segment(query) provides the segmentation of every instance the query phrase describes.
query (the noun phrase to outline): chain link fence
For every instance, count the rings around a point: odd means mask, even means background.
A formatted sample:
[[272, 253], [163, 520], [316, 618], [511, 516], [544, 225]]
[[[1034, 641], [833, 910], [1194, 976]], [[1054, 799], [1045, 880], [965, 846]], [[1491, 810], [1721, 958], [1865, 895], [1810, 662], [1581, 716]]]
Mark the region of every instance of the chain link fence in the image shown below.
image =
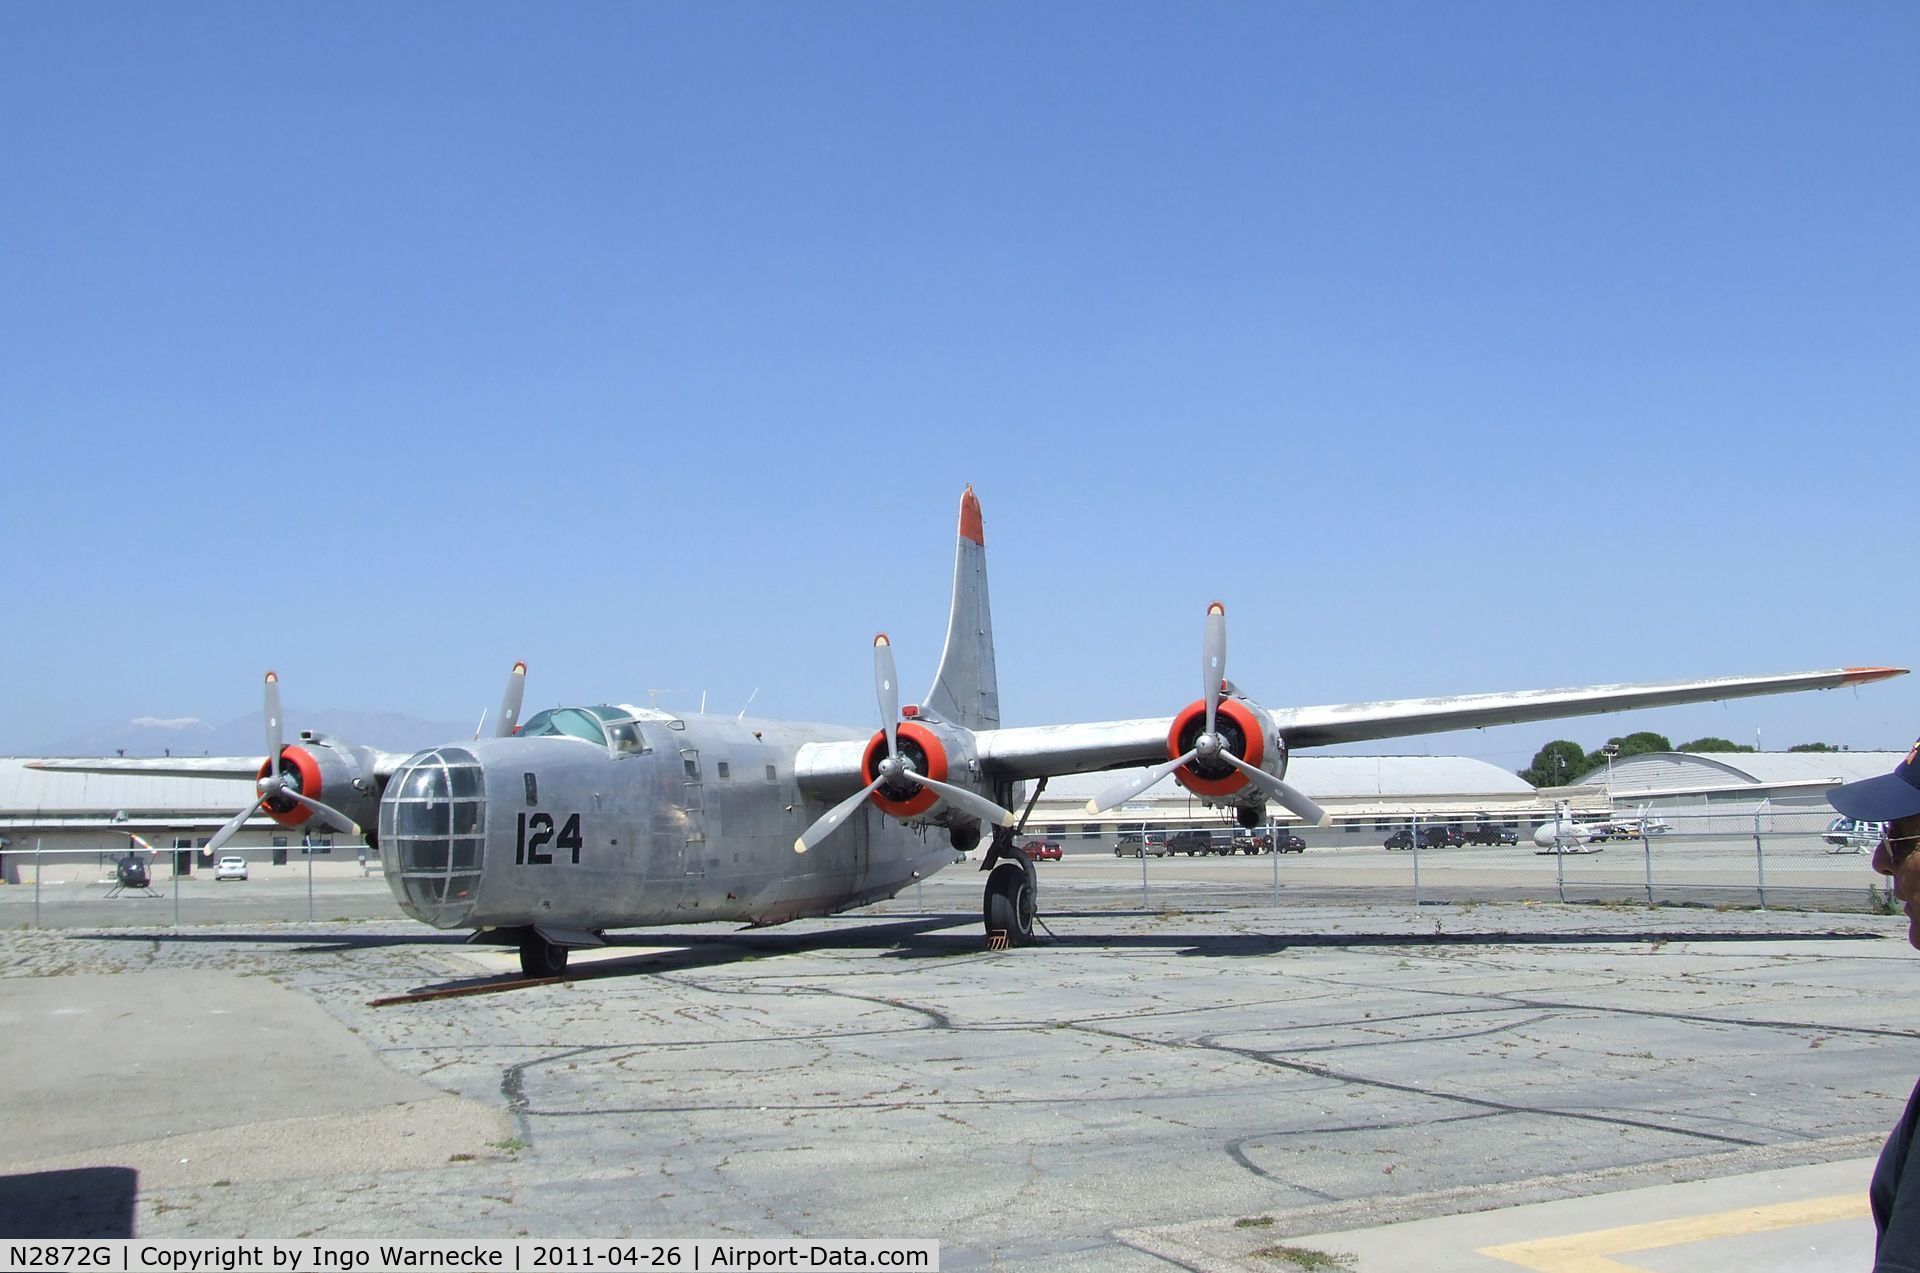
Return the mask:
[[[1046, 834], [1063, 848], [1063, 864], [1081, 869], [1041, 875], [1071, 889], [1076, 904], [1125, 901], [1149, 909], [1192, 904], [1198, 895], [1213, 904], [1272, 905], [1314, 901], [1395, 901], [1416, 905], [1518, 900], [1807, 909], [1884, 913], [1894, 909], [1886, 880], [1870, 870], [1878, 828], [1837, 829], [1831, 809], [1776, 807], [1762, 804], [1758, 809], [1705, 806], [1533, 822], [1422, 818], [1350, 821], [1331, 828], [1281, 828], [1279, 837], [1224, 827], [1199, 830], [1146, 823], [1109, 825], [1093, 833], [1055, 826]], [[1292, 837], [1296, 850], [1275, 852], [1266, 845]]]
[[[1873, 914], [1894, 910], [1886, 882], [1869, 868], [1878, 829], [1835, 830], [1830, 810], [1749, 807], [1662, 808], [1566, 822], [1557, 836], [1536, 822], [1430, 818], [1364, 820], [1322, 828], [1283, 827], [1247, 832], [1228, 824], [1107, 823], [1096, 832], [1031, 825], [1021, 842], [1044, 838], [1061, 846], [1062, 858], [1037, 862], [1043, 911], [1350, 904], [1426, 906], [1512, 901], [1800, 909]], [[0, 895], [0, 924], [16, 927], [106, 927], [396, 919], [400, 914], [376, 859], [360, 860], [357, 844], [247, 848], [245, 878], [220, 878], [217, 860], [192, 849], [161, 848], [146, 856], [146, 885], [128, 885], [117, 869], [128, 854], [123, 846], [35, 855], [33, 843], [11, 845]], [[978, 912], [980, 872], [958, 864], [904, 890], [884, 911]]]

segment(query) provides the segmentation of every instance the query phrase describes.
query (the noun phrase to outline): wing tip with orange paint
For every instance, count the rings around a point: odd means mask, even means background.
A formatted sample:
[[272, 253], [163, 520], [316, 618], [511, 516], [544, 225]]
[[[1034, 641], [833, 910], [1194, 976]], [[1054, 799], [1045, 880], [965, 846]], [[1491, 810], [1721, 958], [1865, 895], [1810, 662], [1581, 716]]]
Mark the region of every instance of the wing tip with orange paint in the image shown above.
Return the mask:
[[1894, 667], [1852, 667], [1843, 669], [1842, 685], [1858, 685], [1888, 679], [1907, 674], [1909, 669]]

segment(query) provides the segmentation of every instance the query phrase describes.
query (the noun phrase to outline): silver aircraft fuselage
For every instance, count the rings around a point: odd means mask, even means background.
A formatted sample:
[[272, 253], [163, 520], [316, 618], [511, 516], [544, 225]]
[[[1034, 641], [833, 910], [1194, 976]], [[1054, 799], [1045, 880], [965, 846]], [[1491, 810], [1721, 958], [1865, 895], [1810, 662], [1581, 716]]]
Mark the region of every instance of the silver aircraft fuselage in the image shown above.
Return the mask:
[[679, 718], [625, 708], [633, 717], [608, 729], [602, 741], [562, 734], [469, 740], [414, 755], [397, 769], [381, 800], [378, 841], [385, 877], [406, 913], [439, 928], [555, 927], [586, 932], [682, 922], [733, 920], [761, 925], [834, 912], [882, 900], [957, 859], [944, 828], [902, 825], [867, 808], [810, 854], [796, 855], [793, 841], [827, 806], [823, 794], [803, 790], [795, 760], [809, 743], [864, 741], [866, 734], [840, 726], [714, 717]]

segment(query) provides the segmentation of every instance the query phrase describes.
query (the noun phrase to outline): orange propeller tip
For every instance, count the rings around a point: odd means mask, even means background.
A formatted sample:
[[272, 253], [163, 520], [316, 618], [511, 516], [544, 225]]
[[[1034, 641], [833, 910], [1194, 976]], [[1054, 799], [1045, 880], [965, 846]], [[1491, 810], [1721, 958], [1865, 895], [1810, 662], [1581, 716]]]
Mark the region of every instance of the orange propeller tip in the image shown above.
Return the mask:
[[1224, 606], [1222, 602], [1216, 600], [1210, 603], [1207, 612], [1210, 615], [1224, 615]]
[[525, 675], [527, 670], [527, 664], [523, 661], [516, 661], [513, 667], [513, 674], [518, 675]]
[[877, 634], [874, 639], [874, 644], [876, 647], [885, 646], [890, 646], [890, 639], [886, 633], [882, 632]]
[[277, 672], [270, 670], [265, 673], [265, 681], [269, 683], [277, 683]]

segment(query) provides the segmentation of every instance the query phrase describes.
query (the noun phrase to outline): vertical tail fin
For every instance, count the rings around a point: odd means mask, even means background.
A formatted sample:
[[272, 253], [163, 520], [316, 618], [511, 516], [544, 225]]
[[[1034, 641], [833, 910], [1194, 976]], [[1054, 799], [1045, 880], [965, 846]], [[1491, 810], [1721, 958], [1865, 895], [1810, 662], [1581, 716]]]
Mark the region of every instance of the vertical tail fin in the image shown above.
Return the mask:
[[974, 730], [998, 728], [1000, 716], [980, 504], [969, 484], [961, 499], [949, 629], [936, 678], [924, 701], [928, 708], [951, 723]]

